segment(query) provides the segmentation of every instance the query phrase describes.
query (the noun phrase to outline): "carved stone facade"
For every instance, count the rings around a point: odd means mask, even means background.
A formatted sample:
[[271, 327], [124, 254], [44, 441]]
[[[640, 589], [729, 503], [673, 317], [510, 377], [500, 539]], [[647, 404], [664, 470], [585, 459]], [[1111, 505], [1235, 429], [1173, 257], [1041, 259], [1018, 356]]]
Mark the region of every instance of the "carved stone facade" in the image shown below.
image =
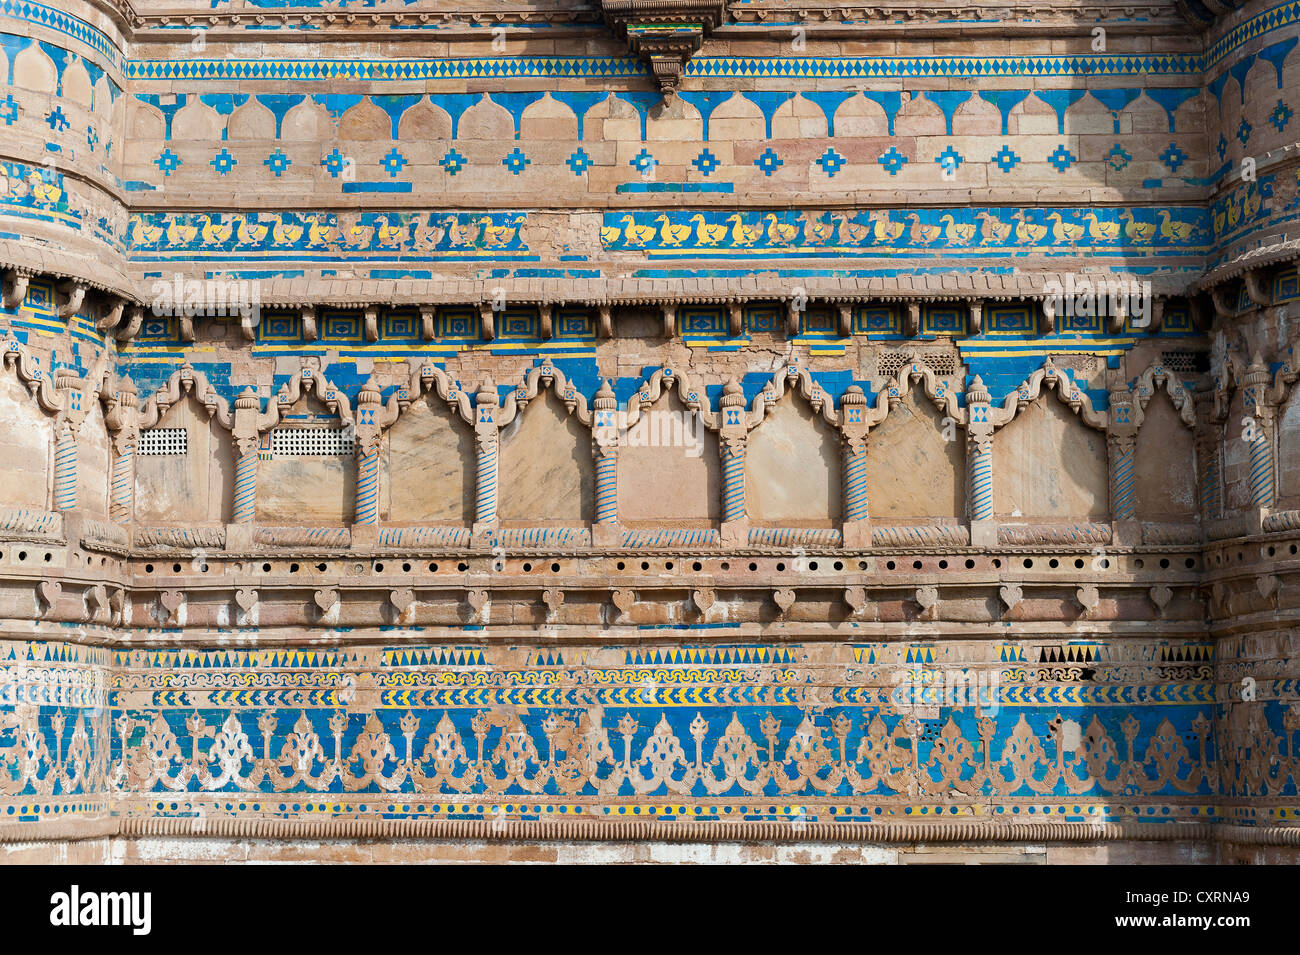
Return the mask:
[[1003, 860], [1294, 861], [1300, 806], [1300, 407], [1297, 120], [1300, 12], [1275, 2], [872, 7], [702, 0], [481, 3], [84, 0], [0, 3], [0, 269], [0, 834], [12, 858], [291, 858], [309, 844], [329, 858], [674, 858], [697, 851], [906, 861], [926, 852]]

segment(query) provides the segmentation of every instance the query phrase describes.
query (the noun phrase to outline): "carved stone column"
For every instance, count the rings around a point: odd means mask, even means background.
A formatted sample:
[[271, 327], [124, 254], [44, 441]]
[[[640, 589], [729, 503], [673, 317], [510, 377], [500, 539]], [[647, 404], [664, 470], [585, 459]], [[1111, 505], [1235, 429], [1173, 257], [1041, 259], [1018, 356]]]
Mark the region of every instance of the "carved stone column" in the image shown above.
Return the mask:
[[992, 457], [992, 443], [994, 431], [990, 411], [990, 395], [980, 377], [976, 375], [967, 391], [966, 401], [968, 416], [967, 439], [968, 487], [968, 506], [971, 524], [970, 528], [971, 544], [978, 546], [991, 546], [997, 544], [997, 530], [994, 518], [994, 495]]
[[255, 390], [247, 387], [235, 400], [233, 432], [237, 456], [232, 519], [237, 526], [250, 524], [254, 521], [257, 486], [258, 454], [260, 439], [258, 424], [260, 400]]
[[593, 402], [593, 451], [595, 467], [595, 522], [593, 528], [593, 543], [597, 546], [617, 546], [620, 538], [618, 531], [618, 504], [617, 471], [620, 436], [617, 418], [617, 403], [607, 378], [602, 384]]
[[379, 463], [379, 445], [381, 434], [378, 422], [378, 413], [381, 407], [381, 395], [377, 386], [371, 381], [367, 381], [359, 391], [355, 415], [355, 438], [356, 474], [354, 524], [364, 527], [373, 527], [378, 521]]
[[1125, 388], [1110, 392], [1109, 409], [1110, 418], [1107, 434], [1109, 469], [1109, 493], [1113, 523], [1113, 540], [1118, 544], [1140, 544], [1140, 528], [1135, 522], [1134, 477], [1134, 462], [1136, 433], [1132, 395]]
[[1199, 416], [1199, 423], [1196, 436], [1196, 464], [1199, 481], [1199, 501], [1203, 519], [1207, 521], [1221, 517], [1222, 488], [1220, 463], [1221, 427], [1212, 414], [1204, 413]]
[[75, 370], [65, 367], [55, 371], [55, 387], [60, 397], [62, 409], [56, 420], [56, 430], [54, 489], [54, 504], [56, 509], [62, 511], [74, 510], [77, 506], [78, 454], [77, 438], [80, 426], [84, 418], [81, 381]]
[[843, 488], [844, 502], [843, 545], [847, 548], [865, 548], [870, 546], [871, 538], [867, 475], [866, 444], [867, 427], [866, 420], [866, 397], [859, 386], [851, 385], [846, 390], [841, 400], [841, 441], [843, 456]]
[[733, 379], [724, 386], [720, 402], [722, 421], [720, 438], [723, 487], [723, 504], [722, 541], [726, 546], [742, 546], [748, 544], [748, 522], [746, 514], [745, 461], [747, 426], [743, 391], [739, 383]]
[[476, 473], [475, 521], [473, 531], [477, 534], [495, 529], [497, 522], [499, 434], [496, 420], [499, 409], [499, 398], [494, 383], [488, 378], [480, 387], [475, 399]]
[[114, 455], [111, 474], [110, 501], [110, 519], [119, 525], [132, 522], [134, 506], [135, 454], [139, 434], [138, 419], [138, 394], [134, 383], [128, 378], [123, 378], [112, 398], [105, 416], [106, 424], [113, 433], [112, 448]]
[[1274, 503], [1275, 491], [1274, 430], [1274, 410], [1268, 399], [1269, 370], [1257, 352], [1246, 372], [1243, 396], [1246, 413], [1249, 417], [1243, 437], [1247, 440], [1249, 449], [1249, 488], [1254, 511], [1254, 532], [1262, 531], [1262, 520]]

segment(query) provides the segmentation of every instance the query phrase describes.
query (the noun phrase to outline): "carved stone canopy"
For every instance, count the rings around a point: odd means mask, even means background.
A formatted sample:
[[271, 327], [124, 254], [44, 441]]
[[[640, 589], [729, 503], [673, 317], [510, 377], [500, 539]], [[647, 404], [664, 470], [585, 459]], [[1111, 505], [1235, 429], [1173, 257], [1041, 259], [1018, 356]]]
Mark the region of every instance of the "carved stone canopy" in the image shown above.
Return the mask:
[[675, 92], [686, 62], [700, 47], [704, 37], [721, 23], [725, 16], [725, 3], [721, 0], [600, 0], [605, 20], [614, 31], [625, 38], [631, 51], [648, 61], [665, 94], [670, 95]]

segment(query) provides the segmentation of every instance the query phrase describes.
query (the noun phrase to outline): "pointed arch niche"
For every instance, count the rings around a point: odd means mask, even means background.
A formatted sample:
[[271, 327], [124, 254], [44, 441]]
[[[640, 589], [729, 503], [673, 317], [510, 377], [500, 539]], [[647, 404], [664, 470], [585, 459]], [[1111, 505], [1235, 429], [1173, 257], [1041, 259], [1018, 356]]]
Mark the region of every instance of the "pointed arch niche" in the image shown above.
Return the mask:
[[[354, 453], [297, 455], [274, 453], [274, 443], [269, 459], [259, 460], [256, 511], [256, 521], [273, 524], [349, 524], [354, 519], [356, 464]], [[344, 423], [340, 415], [332, 412], [314, 393], [303, 390], [291, 405], [281, 408], [279, 419], [271, 433], [262, 437], [274, 442], [274, 429], [339, 429]]]
[[108, 514], [108, 494], [110, 458], [110, 440], [101, 405], [98, 401], [92, 401], [77, 433], [78, 462], [77, 471], [77, 508], [95, 517], [106, 518]]
[[0, 455], [0, 503], [46, 509], [51, 505], [55, 416], [42, 411], [37, 400], [14, 372], [0, 369], [0, 421], [5, 422], [3, 451]]
[[778, 401], [748, 436], [745, 465], [747, 515], [755, 524], [771, 526], [829, 527], [838, 525], [842, 517], [842, 457], [838, 432], [819, 415], [815, 414], [808, 402], [791, 390]]
[[591, 432], [574, 416], [569, 414], [563, 403], [548, 386], [529, 402], [501, 432], [499, 487], [499, 517], [503, 524], [517, 526], [573, 526], [589, 522], [594, 511], [594, 470], [591, 447]]
[[1291, 394], [1280, 406], [1277, 421], [1277, 508], [1289, 510], [1300, 509], [1300, 396], [1300, 389], [1292, 388]]
[[152, 429], [184, 429], [186, 451], [182, 454], [144, 454], [137, 451], [135, 458], [135, 511], [137, 520], [150, 523], [230, 522], [231, 518], [235, 456], [231, 434], [208, 414], [207, 408], [191, 392], [169, 407]]
[[1135, 440], [1133, 491], [1135, 516], [1142, 521], [1169, 522], [1195, 522], [1199, 515], [1197, 468], [1194, 433], [1183, 421], [1168, 394], [1161, 388], [1153, 394], [1145, 408], [1142, 423]]
[[386, 432], [381, 460], [381, 519], [397, 524], [442, 523], [470, 526], [474, 519], [475, 473], [475, 450], [473, 430], [434, 392], [430, 391], [412, 403]]
[[924, 393], [919, 381], [904, 389], [903, 398], [892, 406], [883, 421], [871, 429], [867, 437], [867, 479], [869, 512], [873, 520], [895, 523], [914, 520], [961, 519], [966, 515], [966, 496], [964, 431], [952, 422], [945, 440], [944, 415]]
[[1054, 393], [1043, 393], [1019, 410], [1013, 419], [996, 432], [993, 444], [994, 472], [994, 508], [996, 517], [1035, 520], [1107, 520], [1109, 515], [1109, 485], [1106, 434], [1087, 425]]
[[695, 527], [708, 526], [721, 519], [721, 478], [717, 435], [704, 427], [699, 417], [688, 409], [673, 392], [665, 391], [650, 406], [642, 408], [636, 420], [628, 427], [624, 442], [618, 452], [618, 506], [620, 522], [632, 527], [663, 526]]

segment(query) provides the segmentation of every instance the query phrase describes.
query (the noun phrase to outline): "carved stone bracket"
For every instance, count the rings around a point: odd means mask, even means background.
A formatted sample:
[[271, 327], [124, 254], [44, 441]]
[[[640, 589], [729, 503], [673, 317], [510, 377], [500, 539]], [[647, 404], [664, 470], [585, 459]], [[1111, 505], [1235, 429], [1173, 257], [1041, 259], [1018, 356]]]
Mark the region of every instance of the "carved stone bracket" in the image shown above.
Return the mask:
[[615, 32], [625, 39], [631, 51], [647, 61], [666, 96], [674, 94], [688, 59], [699, 50], [704, 38], [725, 19], [725, 3], [721, 0], [600, 0], [605, 20]]
[[626, 619], [631, 609], [635, 603], [635, 596], [634, 591], [627, 589], [617, 589], [612, 592], [611, 596], [611, 600], [618, 612], [619, 619]]
[[1095, 585], [1088, 584], [1076, 588], [1075, 599], [1081, 608], [1081, 616], [1089, 616], [1095, 611], [1099, 604], [1099, 592]]
[[38, 606], [38, 612], [43, 616], [49, 616], [62, 592], [62, 585], [59, 581], [43, 580], [38, 583], [36, 589], [39, 604], [43, 605], [43, 609]]
[[111, 619], [112, 613], [107, 587], [102, 583], [90, 587], [85, 591], [86, 607], [86, 617], [89, 622], [106, 622]]
[[542, 600], [547, 608], [547, 621], [552, 622], [558, 619], [559, 608], [564, 603], [564, 595], [563, 591], [557, 588], [547, 588], [542, 595]]
[[180, 590], [163, 590], [159, 596], [159, 601], [162, 608], [166, 613], [167, 624], [179, 624], [180, 611], [184, 603], [184, 593]]
[[259, 602], [259, 595], [257, 589], [253, 588], [240, 588], [235, 591], [234, 599], [236, 604], [244, 614], [250, 614]]
[[930, 614], [937, 606], [939, 601], [937, 587], [933, 585], [926, 585], [917, 588], [914, 595], [914, 599], [920, 609], [922, 615]]
[[482, 623], [486, 618], [486, 609], [488, 605], [488, 593], [486, 589], [475, 589], [467, 592], [467, 602], [471, 609], [474, 620]]
[[337, 589], [321, 589], [314, 592], [314, 602], [322, 618], [328, 617], [340, 605], [340, 595]]
[[410, 588], [402, 588], [389, 591], [389, 601], [394, 609], [399, 620], [405, 617], [415, 602], [414, 591]]

